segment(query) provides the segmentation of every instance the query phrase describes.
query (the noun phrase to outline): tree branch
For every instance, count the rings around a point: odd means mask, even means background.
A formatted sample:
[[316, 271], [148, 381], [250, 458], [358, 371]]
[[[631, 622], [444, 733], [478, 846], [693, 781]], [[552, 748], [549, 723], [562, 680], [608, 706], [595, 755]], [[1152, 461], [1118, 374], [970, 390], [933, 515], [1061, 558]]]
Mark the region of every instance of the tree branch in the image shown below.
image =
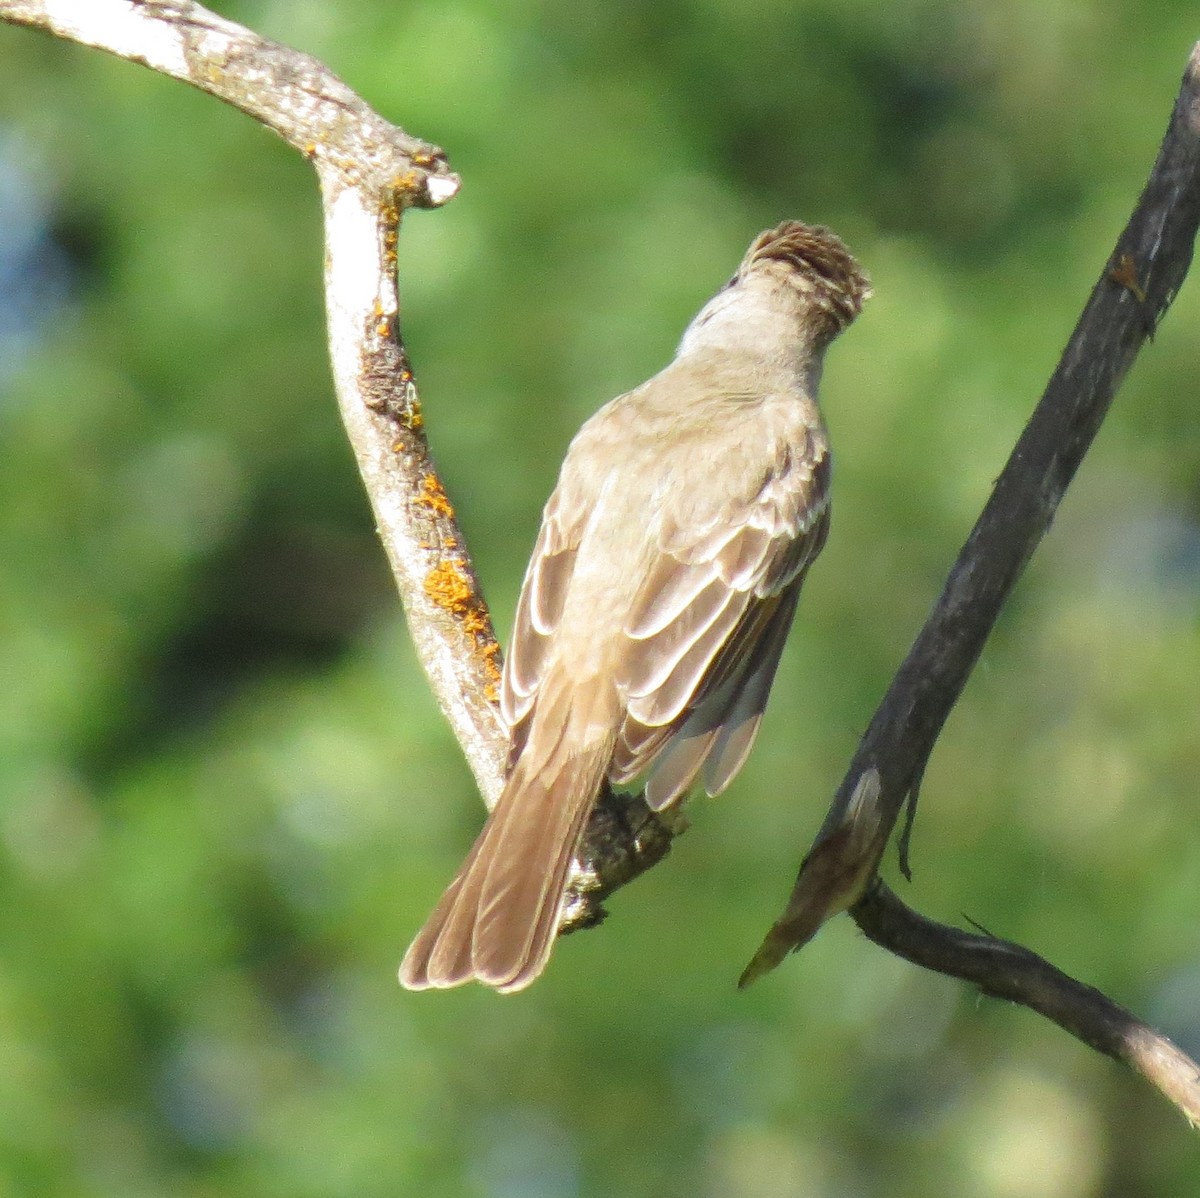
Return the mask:
[[[1200, 43], [1193, 49], [1160, 151], [1142, 195], [1095, 287], [1043, 396], [1019, 439], [927, 620], [868, 727], [800, 871], [787, 907], [742, 975], [744, 987], [808, 941], [827, 918], [847, 908], [868, 938], [931, 969], [971, 980], [985, 990], [1036, 1009], [1093, 1046], [1131, 1064], [1151, 1080], [1194, 1121], [1200, 1109], [1200, 1069], [1164, 1038], [1093, 990], [1065, 976], [1024, 948], [937, 925], [912, 912], [874, 878], [901, 809], [908, 805], [911, 819], [923, 770], [1011, 590], [1053, 519], [1059, 503], [1110, 407], [1113, 396], [1144, 342], [1152, 336], [1187, 275], [1200, 218]], [[901, 839], [901, 868], [907, 875], [906, 830]]]
[[448, 169], [443, 151], [388, 123], [315, 58], [262, 37], [187, 0], [0, 0], [0, 19], [37, 28], [147, 66], [218, 97], [272, 129], [314, 163], [322, 193], [326, 241], [325, 279], [330, 349], [338, 404], [400, 593], [416, 649], [436, 697], [459, 740], [484, 796], [494, 800], [501, 786], [505, 745], [494, 705], [500, 652], [461, 533], [429, 452], [415, 380], [399, 333], [396, 271], [399, 222], [406, 207], [438, 207], [457, 194], [460, 179]]
[[1184, 1114], [1193, 1127], [1200, 1127], [1200, 1066], [1164, 1036], [1094, 988], [1073, 979], [1030, 950], [999, 938], [968, 932], [929, 920], [905, 905], [881, 880], [876, 879], [853, 909], [854, 918], [870, 940], [917, 965], [970, 982], [987, 995], [1017, 1003], [1038, 1012], [1091, 1047], [1132, 1068], [1151, 1083]]
[[[502, 787], [507, 743], [495, 706], [502, 657], [464, 538], [430, 453], [415, 378], [400, 336], [396, 266], [400, 218], [407, 207], [438, 207], [456, 195], [460, 185], [442, 150], [385, 121], [325, 66], [309, 55], [275, 43], [188, 0], [0, 0], [0, 20], [41, 30], [128, 59], [207, 91], [272, 129], [313, 163], [321, 186], [326, 237], [325, 276], [330, 352], [339, 407], [403, 603], [410, 634], [437, 701], [461, 746], [487, 806], [492, 806]], [[653, 814], [639, 798], [606, 793], [592, 815], [564, 913], [563, 930], [592, 925], [603, 917], [600, 900], [664, 856], [679, 825]]]

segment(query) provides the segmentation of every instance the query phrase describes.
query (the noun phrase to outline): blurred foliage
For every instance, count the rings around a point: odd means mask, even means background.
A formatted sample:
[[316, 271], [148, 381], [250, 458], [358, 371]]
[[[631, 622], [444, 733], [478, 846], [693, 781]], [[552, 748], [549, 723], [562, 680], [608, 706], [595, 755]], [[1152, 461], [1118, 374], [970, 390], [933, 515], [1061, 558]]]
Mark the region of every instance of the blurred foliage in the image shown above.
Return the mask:
[[[914, 0], [859, 6], [824, 0], [409, 1], [248, 0], [220, 11], [321, 57], [386, 115], [447, 148], [465, 189], [445, 211], [408, 217], [400, 246], [405, 322], [433, 441], [503, 628], [565, 442], [591, 409], [662, 365], [688, 317], [728, 274], [754, 232], [787, 216], [836, 227], [872, 272], [878, 296], [830, 359], [823, 396], [837, 452], [835, 533], [808, 586], [759, 748], [728, 800], [702, 806], [668, 862], [615, 899], [605, 928], [562, 943], [547, 976], [523, 996], [403, 994], [393, 980], [398, 957], [471, 841], [482, 807], [415, 663], [332, 401], [323, 341], [319, 204], [305, 163], [240, 114], [138, 67], [15, 28], [0, 33], [0, 1191], [51, 1196], [720, 1196], [724, 1198], [1086, 1198], [1193, 1194], [1200, 1184], [1194, 1137], [1147, 1087], [1040, 1020], [886, 957], [842, 921], [744, 996], [732, 984], [778, 907], [842, 769], [1046, 379], [1154, 157], [1198, 23], [1191, 3]], [[1193, 282], [1143, 356], [950, 723], [930, 768], [914, 843], [913, 901], [936, 917], [971, 917], [1044, 953], [1200, 1050], [1200, 836], [1196, 814], [1200, 664], [1200, 302]]]

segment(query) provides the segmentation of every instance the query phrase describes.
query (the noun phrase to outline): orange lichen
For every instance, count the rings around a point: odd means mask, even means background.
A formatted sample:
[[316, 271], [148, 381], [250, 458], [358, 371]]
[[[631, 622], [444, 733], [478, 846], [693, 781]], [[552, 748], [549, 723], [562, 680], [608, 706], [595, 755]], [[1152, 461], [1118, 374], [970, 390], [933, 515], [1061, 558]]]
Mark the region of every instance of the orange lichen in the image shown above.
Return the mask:
[[428, 473], [421, 479], [421, 489], [414, 502], [430, 509], [434, 514], [450, 518], [455, 514], [453, 508], [438, 477], [432, 473]]
[[425, 578], [424, 589], [434, 603], [457, 619], [464, 635], [471, 641], [482, 659], [481, 663], [486, 680], [484, 694], [490, 702], [496, 702], [501, 672], [499, 661], [500, 648], [492, 633], [487, 611], [474, 588], [472, 581], [465, 571], [463, 558], [446, 558], [431, 569]]
[[485, 613], [479, 610], [473, 610], [465, 613], [463, 617], [463, 628], [465, 632], [473, 636], [491, 636], [489, 621]]
[[477, 636], [477, 645], [483, 658], [483, 668], [488, 679], [484, 689], [485, 697], [491, 702], [497, 702], [499, 695], [499, 684], [502, 672], [499, 662], [500, 647], [488, 628], [485, 633], [486, 639], [481, 643]]
[[436, 155], [427, 150], [418, 150], [411, 155], [411, 159], [415, 166], [427, 169], [433, 167], [436, 163], [437, 159]]
[[380, 216], [382, 221], [383, 255], [386, 262], [390, 265], [394, 265], [397, 260], [397, 249], [399, 232], [400, 210], [396, 203], [389, 200], [380, 208]]
[[414, 169], [403, 172], [392, 181], [392, 187], [397, 192], [410, 194], [419, 191], [422, 183], [422, 176], [420, 172]]
[[437, 564], [426, 576], [424, 586], [427, 595], [440, 607], [462, 618], [466, 617], [476, 597], [470, 580], [463, 570], [462, 558], [448, 558]]

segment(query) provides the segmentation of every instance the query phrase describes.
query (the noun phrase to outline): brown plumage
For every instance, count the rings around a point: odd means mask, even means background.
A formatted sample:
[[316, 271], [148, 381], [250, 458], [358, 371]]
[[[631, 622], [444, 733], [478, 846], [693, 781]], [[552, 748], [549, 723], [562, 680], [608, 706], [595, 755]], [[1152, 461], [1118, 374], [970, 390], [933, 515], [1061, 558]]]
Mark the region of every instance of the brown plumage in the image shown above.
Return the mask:
[[648, 802], [658, 810], [679, 802], [698, 781], [711, 796], [724, 790], [745, 761], [761, 719], [805, 573], [824, 543], [829, 521], [830, 453], [815, 395], [825, 350], [870, 295], [868, 281], [840, 240], [823, 228], [788, 221], [754, 240], [734, 277], [691, 321], [672, 363], [648, 382], [606, 405], [584, 425], [569, 449], [526, 573], [502, 683], [501, 712], [510, 730], [509, 776], [500, 798], [456, 877], [406, 954], [399, 977], [408, 988], [450, 987], [473, 979], [506, 992], [522, 989], [541, 973], [551, 951], [570, 864], [588, 814], [604, 778], [621, 785], [644, 777]]

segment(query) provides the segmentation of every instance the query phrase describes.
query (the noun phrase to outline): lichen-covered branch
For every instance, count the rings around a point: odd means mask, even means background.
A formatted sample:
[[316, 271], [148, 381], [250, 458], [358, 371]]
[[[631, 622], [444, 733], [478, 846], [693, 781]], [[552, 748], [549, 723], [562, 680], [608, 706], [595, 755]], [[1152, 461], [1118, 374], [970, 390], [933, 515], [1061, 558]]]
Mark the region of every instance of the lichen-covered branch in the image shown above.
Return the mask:
[[[271, 41], [188, 0], [0, 0], [0, 20], [42, 30], [113, 54], [191, 84], [231, 104], [271, 128], [314, 163], [322, 191], [326, 237], [325, 272], [330, 352], [339, 407], [401, 596], [416, 652], [489, 807], [502, 787], [507, 740], [494, 708], [501, 656], [467, 546], [429, 450], [415, 378], [400, 337], [396, 255], [401, 215], [407, 207], [439, 207], [460, 188], [442, 150], [388, 123], [321, 63], [309, 55]], [[601, 918], [600, 900], [667, 853], [673, 829], [636, 798], [606, 794], [592, 815], [564, 919], [564, 928], [587, 926]]]
[[404, 181], [411, 203], [437, 206], [457, 193], [458, 181], [447, 169], [442, 151], [386, 122], [323, 64], [310, 55], [271, 41], [188, 0], [0, 0], [0, 20], [39, 29], [69, 41], [100, 49], [188, 83], [236, 107], [275, 132], [308, 157], [331, 159], [349, 184], [379, 171]]
[[187, 0], [0, 0], [0, 20], [34, 27], [111, 53], [188, 83], [236, 107], [273, 130], [314, 164], [321, 187], [326, 231], [325, 277], [330, 348], [338, 403], [399, 588], [417, 652], [486, 799], [496, 797], [502, 780], [504, 737], [494, 710], [500, 653], [462, 535], [435, 468], [424, 431], [416, 384], [400, 338], [396, 251], [401, 215], [407, 207], [437, 207], [453, 197], [460, 186], [442, 151], [387, 122], [315, 58], [262, 37]]
[[412, 639], [436, 697], [458, 739], [486, 802], [494, 802], [502, 785], [506, 739], [496, 709], [500, 656], [490, 619], [454, 511], [441, 482], [426, 439], [416, 384], [398, 332], [398, 300], [395, 278], [395, 235], [400, 214], [378, 190], [347, 186], [321, 172], [326, 221], [326, 289], [330, 350], [339, 407], [402, 599]]

